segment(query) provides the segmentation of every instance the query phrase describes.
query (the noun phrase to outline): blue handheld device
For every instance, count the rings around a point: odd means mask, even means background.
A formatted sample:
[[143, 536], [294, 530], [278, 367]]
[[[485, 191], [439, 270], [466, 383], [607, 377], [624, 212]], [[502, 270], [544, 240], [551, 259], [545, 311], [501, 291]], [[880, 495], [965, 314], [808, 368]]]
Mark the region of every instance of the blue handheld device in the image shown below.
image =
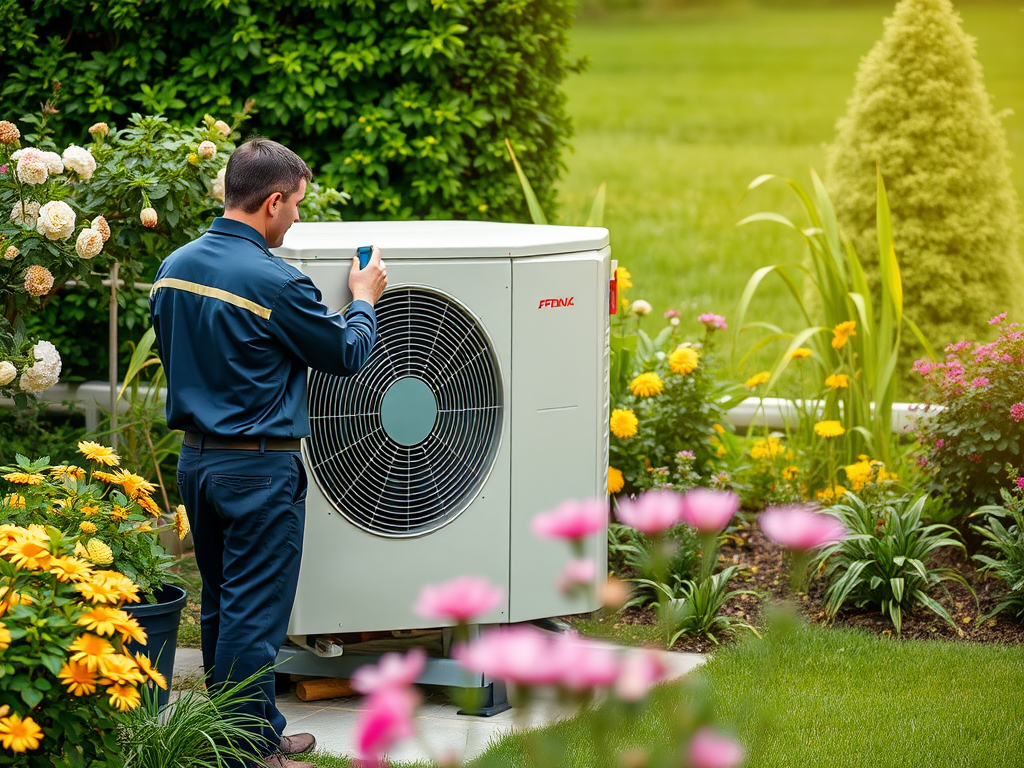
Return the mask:
[[360, 268], [361, 269], [365, 268], [372, 256], [373, 246], [363, 246], [357, 248], [357, 255], [359, 260]]

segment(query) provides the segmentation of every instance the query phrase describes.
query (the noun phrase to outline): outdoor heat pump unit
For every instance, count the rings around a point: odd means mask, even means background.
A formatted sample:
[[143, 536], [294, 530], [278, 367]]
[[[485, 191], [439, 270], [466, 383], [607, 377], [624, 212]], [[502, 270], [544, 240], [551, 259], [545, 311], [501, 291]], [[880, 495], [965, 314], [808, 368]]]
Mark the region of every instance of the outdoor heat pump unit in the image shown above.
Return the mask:
[[[568, 499], [603, 498], [607, 489], [610, 248], [606, 229], [460, 221], [298, 223], [274, 253], [313, 279], [330, 308], [341, 311], [352, 301], [347, 285], [353, 255], [359, 246], [378, 245], [387, 264], [389, 286], [376, 306], [379, 337], [364, 368], [356, 376], [340, 377], [309, 371], [310, 436], [303, 441], [303, 457], [309, 480], [304, 545], [298, 591], [287, 634], [294, 636], [432, 628], [439, 622], [417, 616], [412, 609], [422, 587], [472, 573], [505, 590], [505, 601], [478, 620], [482, 624], [514, 623], [597, 609], [594, 598], [568, 598], [557, 590], [558, 576], [572, 555], [566, 542], [539, 539], [531, 532], [530, 519]], [[596, 534], [586, 544], [602, 581], [606, 570], [606, 535]]]

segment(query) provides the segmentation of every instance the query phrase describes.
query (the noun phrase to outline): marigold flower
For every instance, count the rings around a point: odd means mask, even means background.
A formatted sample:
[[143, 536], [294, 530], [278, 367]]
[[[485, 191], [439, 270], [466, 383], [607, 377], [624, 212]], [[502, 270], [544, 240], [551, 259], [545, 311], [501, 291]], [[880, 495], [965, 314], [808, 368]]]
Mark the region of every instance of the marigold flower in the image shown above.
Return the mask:
[[92, 534], [96, 532], [97, 528], [95, 524], [90, 521], [82, 521], [79, 526], [80, 530], [84, 533], [88, 534]]
[[47, 202], [39, 208], [36, 224], [36, 231], [50, 240], [67, 240], [74, 232], [76, 221], [76, 215], [72, 207], [62, 200]]
[[89, 633], [83, 633], [71, 643], [69, 649], [71, 653], [70, 660], [79, 662], [86, 665], [91, 672], [98, 669], [101, 659], [115, 654], [115, 650], [109, 641], [97, 635]]
[[636, 435], [638, 430], [638, 420], [633, 411], [628, 409], [616, 409], [612, 411], [610, 419], [610, 429], [613, 435], [621, 439], [625, 439]]
[[82, 441], [77, 444], [78, 451], [84, 455], [88, 460], [107, 466], [118, 466], [120, 458], [111, 448], [91, 441]]
[[44, 183], [49, 176], [48, 166], [43, 152], [35, 148], [26, 148], [12, 154], [11, 159], [17, 160], [16, 171], [17, 178], [22, 184], [35, 185]]
[[0, 650], [5, 650], [10, 646], [12, 639], [10, 632], [4, 623], [0, 621]]
[[149, 228], [155, 228], [159, 222], [157, 211], [151, 207], [146, 207], [140, 213], [140, 220], [143, 226]]
[[847, 374], [834, 374], [827, 377], [825, 381], [826, 386], [835, 389], [848, 388], [849, 384], [849, 379]]
[[26, 717], [23, 721], [16, 713], [0, 719], [0, 743], [4, 748], [16, 753], [21, 753], [37, 749], [42, 739], [42, 730], [31, 717]]
[[9, 219], [17, 224], [35, 229], [38, 219], [40, 208], [40, 204], [35, 201], [26, 201], [23, 206], [23, 202], [19, 201], [13, 205]]
[[16, 247], [12, 245], [7, 247], [4, 252], [4, 259], [9, 261], [13, 261], [20, 254], [20, 250]]
[[672, 372], [677, 374], [684, 375], [690, 374], [697, 369], [700, 356], [696, 349], [690, 346], [680, 345], [670, 355], [668, 359], [669, 367]]
[[42, 483], [43, 477], [37, 474], [31, 474], [23, 472], [14, 472], [3, 475], [4, 479], [16, 484], [37, 485]]
[[650, 372], [646, 372], [638, 375], [631, 381], [629, 386], [631, 391], [634, 396], [643, 397], [648, 397], [656, 395], [662, 391], [664, 386], [662, 381], [656, 373]]
[[179, 540], [183, 540], [188, 534], [190, 530], [190, 526], [184, 505], [177, 505], [175, 509], [174, 519], [174, 523]]
[[42, 153], [43, 160], [47, 167], [47, 170], [50, 175], [57, 175], [64, 172], [64, 165], [62, 161], [61, 156], [54, 152], [46, 151]]
[[849, 337], [856, 335], [856, 321], [845, 321], [835, 326], [833, 330], [834, 337], [831, 342], [832, 347], [837, 350], [842, 349], [848, 341]]
[[801, 347], [793, 350], [789, 353], [789, 359], [796, 360], [803, 359], [813, 355], [813, 351], [808, 348]]
[[76, 480], [83, 480], [86, 475], [85, 471], [80, 467], [73, 465], [59, 465], [50, 468], [50, 475], [56, 479], [62, 479], [66, 477], [70, 477]]
[[767, 370], [754, 375], [745, 382], [745, 387], [749, 389], [754, 389], [759, 386], [767, 383], [770, 379], [771, 375]]
[[153, 665], [148, 656], [141, 654], [136, 654], [135, 659], [141, 672], [159, 687], [167, 691], [167, 684], [166, 679]]
[[110, 700], [111, 705], [123, 712], [133, 709], [139, 706], [140, 702], [140, 695], [137, 689], [133, 685], [122, 684], [118, 683], [110, 686], [107, 690]]
[[8, 145], [12, 145], [18, 142], [21, 134], [16, 125], [6, 120], [0, 121], [0, 144]]
[[25, 496], [17, 494], [10, 494], [4, 497], [3, 502], [4, 505], [14, 508], [25, 508], [26, 504]]
[[80, 258], [88, 260], [93, 258], [101, 252], [103, 247], [104, 239], [101, 233], [97, 230], [90, 228], [85, 228], [80, 232], [76, 242], [76, 252]]
[[89, 134], [104, 136], [109, 134], [110, 130], [108, 124], [104, 122], [99, 122], [92, 125], [88, 130]]
[[88, 149], [72, 144], [66, 148], [63, 154], [63, 160], [65, 165], [73, 171], [83, 180], [89, 180], [95, 171], [96, 167], [96, 160]]
[[0, 361], [0, 386], [5, 386], [11, 383], [17, 375], [17, 370], [13, 363], [6, 361]]
[[774, 460], [775, 458], [784, 454], [786, 450], [780, 438], [772, 436], [756, 440], [751, 446], [750, 453], [752, 458], [759, 461], [764, 460]]
[[101, 235], [103, 243], [108, 242], [111, 232], [109, 225], [104, 216], [100, 215], [91, 221], [91, 229], [98, 231]]
[[819, 436], [825, 438], [831, 438], [841, 436], [845, 433], [845, 429], [838, 420], [823, 420], [814, 425], [814, 432]]
[[148, 495], [140, 495], [135, 499], [135, 503], [144, 510], [155, 517], [160, 517], [162, 513], [158, 505]]
[[54, 278], [51, 272], [47, 269], [39, 265], [33, 265], [26, 270], [24, 278], [24, 288], [29, 294], [37, 297], [47, 295], [52, 288], [54, 283]]
[[58, 679], [67, 686], [70, 693], [76, 696], [90, 695], [96, 692], [97, 677], [87, 664], [79, 661], [69, 661], [64, 664], [58, 674]]
[[86, 548], [89, 560], [98, 565], [106, 565], [113, 562], [113, 554], [111, 548], [99, 538], [92, 538], [86, 544]]
[[30, 367], [25, 369], [19, 382], [19, 387], [26, 392], [38, 393], [56, 384], [59, 379], [61, 368], [61, 358], [55, 346], [49, 341], [41, 340], [33, 346], [32, 353], [37, 361]]
[[613, 495], [620, 492], [624, 487], [625, 482], [623, 473], [617, 468], [609, 466], [608, 471], [608, 490], [609, 494]]
[[632, 288], [633, 284], [631, 281], [631, 276], [629, 272], [625, 267], [619, 266], [616, 270], [616, 275], [617, 287], [621, 290]]
[[84, 560], [74, 557], [73, 556], [52, 558], [49, 564], [49, 572], [57, 577], [58, 581], [79, 583], [88, 580], [92, 574], [92, 566]]
[[212, 142], [207, 140], [200, 143], [197, 150], [199, 156], [205, 159], [209, 159], [215, 156], [217, 150], [216, 145]]

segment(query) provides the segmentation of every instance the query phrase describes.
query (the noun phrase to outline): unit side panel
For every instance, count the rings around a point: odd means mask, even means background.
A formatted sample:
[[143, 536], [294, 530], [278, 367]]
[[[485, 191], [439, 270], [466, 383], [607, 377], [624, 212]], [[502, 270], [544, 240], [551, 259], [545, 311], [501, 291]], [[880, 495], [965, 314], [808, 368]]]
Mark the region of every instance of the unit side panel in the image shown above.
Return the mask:
[[[513, 425], [510, 608], [512, 622], [593, 610], [593, 599], [567, 598], [553, 588], [571, 555], [567, 542], [538, 539], [529, 525], [534, 515], [553, 509], [567, 499], [605, 499], [608, 440], [607, 424], [608, 312], [609, 248], [596, 252], [513, 260]], [[597, 583], [605, 580], [607, 555], [606, 530], [588, 539], [585, 554], [597, 562]]]
[[[358, 529], [335, 509], [311, 479], [307, 499], [305, 538], [298, 590], [288, 634], [299, 635], [341, 632], [423, 628], [440, 624], [414, 615], [413, 606], [423, 585], [440, 582], [464, 574], [475, 574], [508, 591], [509, 557], [510, 434], [511, 284], [511, 262], [493, 260], [419, 261], [388, 260], [389, 290], [415, 285], [430, 288], [456, 298], [478, 319], [490, 340], [500, 365], [505, 408], [502, 419], [501, 440], [493, 467], [479, 493], [464, 512], [448, 524], [428, 534], [407, 538], [387, 538]], [[311, 275], [329, 303], [331, 296], [344, 296], [340, 286], [348, 280], [347, 262], [334, 269], [321, 268]], [[487, 623], [508, 622], [507, 600], [482, 618]], [[299, 264], [300, 269], [311, 269], [312, 264]]]

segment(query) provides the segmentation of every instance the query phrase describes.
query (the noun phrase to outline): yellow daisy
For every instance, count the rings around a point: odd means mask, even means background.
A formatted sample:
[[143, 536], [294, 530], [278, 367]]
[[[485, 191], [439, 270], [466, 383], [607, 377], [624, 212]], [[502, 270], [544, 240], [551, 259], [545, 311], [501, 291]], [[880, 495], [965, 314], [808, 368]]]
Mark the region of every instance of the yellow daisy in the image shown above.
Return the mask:
[[4, 623], [0, 621], [0, 650], [5, 650], [10, 646], [12, 639], [10, 632]]
[[92, 566], [84, 560], [74, 557], [65, 557], [53, 558], [50, 562], [49, 572], [57, 577], [60, 582], [81, 582], [90, 578], [92, 573]]
[[616, 270], [616, 274], [617, 286], [620, 291], [634, 287], [631, 281], [631, 275], [625, 267], [620, 266]]
[[174, 523], [179, 539], [182, 540], [187, 536], [190, 530], [190, 525], [184, 505], [179, 505], [175, 508]]
[[134, 499], [141, 494], [147, 496], [153, 493], [157, 489], [154, 485], [138, 475], [134, 474], [127, 470], [121, 469], [115, 475], [128, 497]]
[[58, 674], [58, 679], [68, 687], [69, 692], [76, 696], [88, 695], [96, 692], [97, 676], [85, 663], [77, 661], [66, 662]]
[[845, 321], [835, 326], [833, 330], [834, 337], [831, 341], [832, 347], [837, 350], [842, 349], [848, 341], [849, 337], [856, 335], [856, 321]]
[[621, 471], [613, 467], [609, 467], [608, 472], [608, 492], [613, 495], [621, 491], [624, 486], [624, 477]]
[[97, 531], [97, 527], [94, 522], [88, 521], [82, 521], [79, 526], [80, 530], [84, 533], [88, 534], [92, 534]]
[[119, 466], [120, 457], [111, 448], [91, 441], [82, 441], [78, 443], [78, 450], [89, 460], [105, 466]]
[[167, 684], [166, 679], [153, 665], [149, 658], [142, 654], [137, 654], [135, 658], [141, 672], [159, 687], [167, 691]]
[[122, 616], [128, 616], [123, 611], [102, 605], [97, 605], [77, 619], [77, 624], [100, 636], [113, 635], [116, 630], [114, 622]]
[[789, 358], [793, 360], [800, 360], [812, 356], [814, 352], [810, 349], [801, 347], [796, 349], [795, 349], [789, 353]]
[[712, 427], [716, 433], [720, 435], [724, 434], [726, 431], [725, 427], [718, 423], [713, 423]]
[[145, 495], [141, 495], [134, 500], [141, 508], [155, 517], [158, 517], [162, 514], [160, 509], [150, 497]]
[[753, 389], [768, 382], [770, 378], [770, 372], [765, 371], [756, 374], [748, 379], [745, 383], [745, 387], [749, 389]]
[[84, 581], [76, 584], [75, 588], [84, 598], [93, 603], [103, 603], [116, 604], [120, 602], [120, 593], [107, 584], [105, 580], [96, 578], [94, 573], [93, 578], [88, 581]]
[[84, 480], [86, 476], [86, 472], [83, 468], [73, 465], [61, 465], [50, 468], [50, 472], [53, 477], [57, 479], [61, 479], [68, 477], [78, 480]]
[[107, 690], [111, 705], [123, 712], [136, 708], [140, 703], [140, 696], [138, 691], [134, 686], [121, 684], [113, 684]]
[[799, 472], [799, 468], [795, 465], [791, 465], [783, 469], [782, 475], [785, 480], [794, 480], [798, 476]]
[[109, 641], [93, 634], [84, 633], [71, 643], [69, 650], [73, 652], [69, 658], [73, 661], [77, 661], [86, 665], [90, 671], [95, 671], [98, 667], [101, 659], [115, 654], [115, 650]]
[[51, 558], [51, 554], [45, 544], [34, 537], [26, 536], [20, 540], [10, 544], [2, 551], [18, 569], [33, 570], [47, 569]]
[[115, 485], [121, 483], [118, 475], [99, 470], [93, 472], [92, 476], [94, 480], [98, 480], [105, 483]]
[[693, 347], [687, 346], [678, 346], [670, 355], [668, 360], [670, 369], [673, 373], [684, 375], [691, 373], [697, 369], [699, 362], [699, 353]]
[[838, 420], [825, 420], [816, 423], [813, 428], [815, 433], [819, 436], [825, 438], [831, 438], [841, 436], [845, 433], [845, 429]]
[[144, 682], [145, 678], [139, 670], [138, 664], [131, 656], [116, 654], [104, 656], [99, 662], [99, 671], [102, 676], [101, 683], [105, 685], [120, 684], [136, 684]]
[[82, 514], [86, 516], [90, 516], [94, 515], [99, 512], [99, 507], [91, 505], [84, 505], [80, 510]]
[[628, 409], [616, 409], [612, 411], [610, 418], [610, 429], [613, 435], [621, 439], [629, 438], [636, 435], [638, 430], [638, 420], [633, 411]]
[[133, 641], [139, 644], [145, 644], [147, 639], [147, 634], [142, 628], [136, 619], [130, 616], [125, 611], [119, 611], [120, 616], [115, 619], [113, 623], [114, 627], [121, 635], [123, 641]]
[[42, 730], [29, 716], [22, 720], [16, 713], [9, 716], [0, 718], [0, 743], [4, 748], [16, 753], [20, 753], [37, 749], [40, 744], [42, 736]]
[[25, 508], [26, 504], [26, 500], [23, 495], [15, 494], [11, 494], [3, 497], [3, 504], [9, 507], [16, 508]]
[[648, 397], [656, 395], [662, 391], [664, 386], [662, 381], [656, 373], [650, 372], [646, 372], [638, 375], [631, 381], [629, 386], [631, 391], [634, 396], [643, 397]]
[[845, 374], [834, 374], [827, 377], [825, 381], [826, 386], [835, 389], [848, 388], [849, 384], [849, 377]]
[[138, 587], [132, 580], [120, 573], [115, 571], [99, 571], [95, 573], [96, 578], [102, 579], [107, 587], [122, 600], [129, 602], [139, 602], [138, 591]]
[[43, 477], [37, 474], [33, 474], [22, 472], [14, 472], [3, 475], [4, 479], [12, 483], [30, 485], [34, 486], [42, 483]]

